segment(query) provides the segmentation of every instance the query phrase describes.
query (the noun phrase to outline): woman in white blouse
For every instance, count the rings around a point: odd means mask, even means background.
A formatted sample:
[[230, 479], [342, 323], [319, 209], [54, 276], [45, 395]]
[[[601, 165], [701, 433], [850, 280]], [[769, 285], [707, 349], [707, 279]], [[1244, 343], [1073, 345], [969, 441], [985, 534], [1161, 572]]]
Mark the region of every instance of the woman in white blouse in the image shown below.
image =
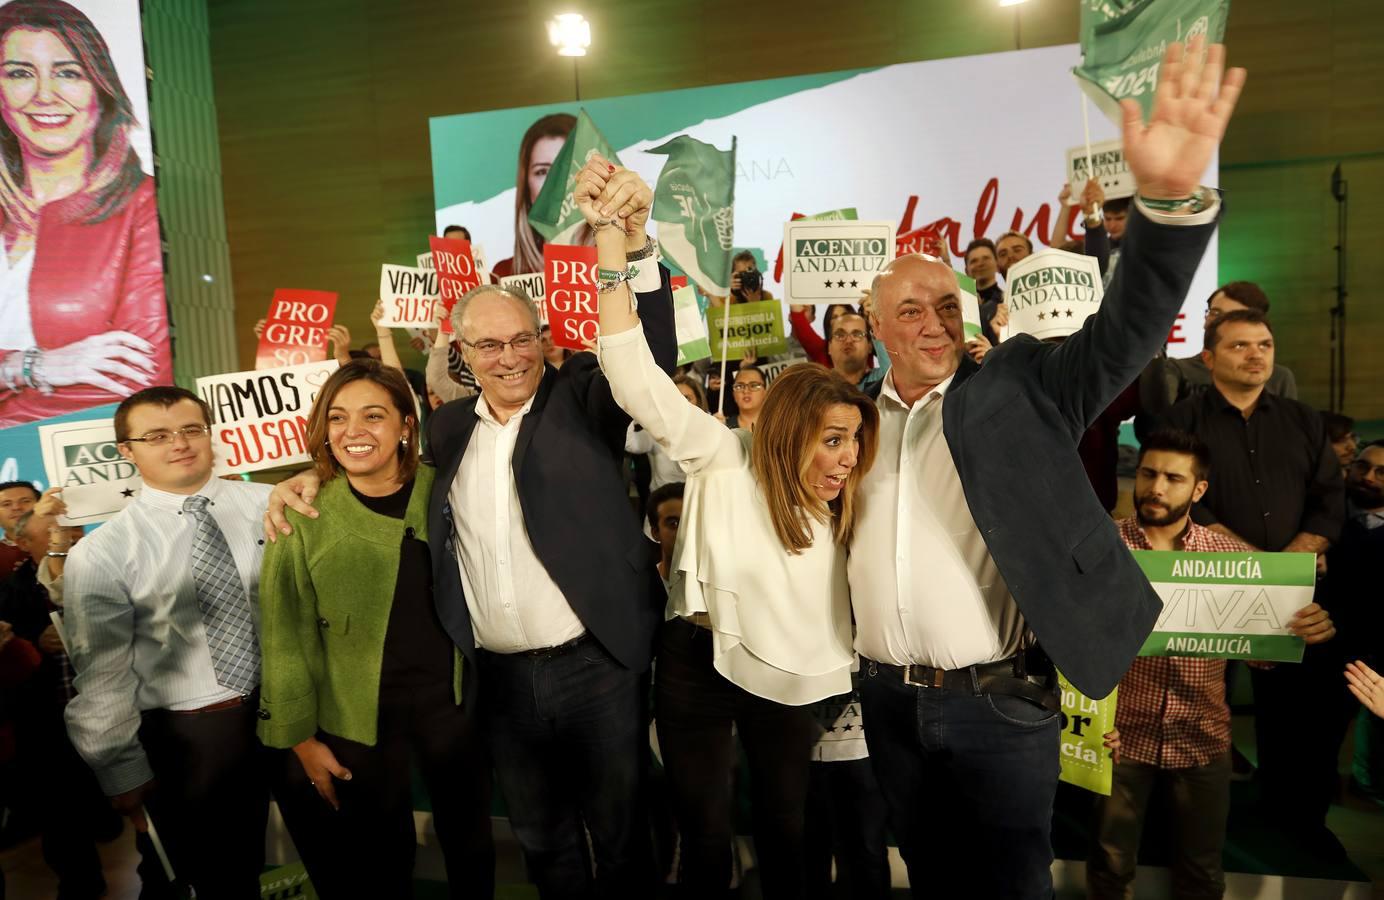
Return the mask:
[[628, 286], [611, 273], [625, 271], [625, 233], [643, 229], [652, 195], [638, 176], [595, 158], [578, 179], [575, 198], [595, 232], [601, 273], [599, 354], [615, 399], [687, 474], [682, 520], [671, 573], [667, 623], [660, 634], [655, 677], [655, 717], [682, 840], [682, 882], [696, 897], [722, 896], [728, 889], [731, 862], [733, 723], [749, 758], [756, 844], [765, 898], [801, 898], [803, 890], [803, 819], [810, 750], [816, 727], [805, 705], [849, 690], [853, 657], [845, 556], [854, 518], [853, 493], [875, 455], [878, 419], [873, 403], [837, 374], [815, 363], [791, 367], [767, 391], [754, 433], [727, 429], [710, 415], [686, 401], [649, 352]]

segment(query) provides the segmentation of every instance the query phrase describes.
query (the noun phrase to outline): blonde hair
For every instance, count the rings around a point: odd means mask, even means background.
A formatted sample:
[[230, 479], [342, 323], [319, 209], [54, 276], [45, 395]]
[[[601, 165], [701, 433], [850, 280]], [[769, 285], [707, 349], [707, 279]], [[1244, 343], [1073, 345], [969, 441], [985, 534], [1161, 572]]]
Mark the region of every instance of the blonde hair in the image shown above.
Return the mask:
[[[817, 364], [801, 364], [790, 367], [772, 382], [756, 425], [751, 451], [751, 468], [764, 495], [777, 537], [790, 553], [799, 553], [813, 544], [808, 516], [824, 523], [835, 517], [834, 537], [837, 544], [848, 544], [854, 532], [854, 493], [873, 463], [878, 443], [879, 418], [874, 402], [835, 372]], [[839, 495], [830, 502], [823, 501], [814, 493], [806, 479], [827, 410], [838, 403], [858, 408], [862, 421], [857, 461]]]

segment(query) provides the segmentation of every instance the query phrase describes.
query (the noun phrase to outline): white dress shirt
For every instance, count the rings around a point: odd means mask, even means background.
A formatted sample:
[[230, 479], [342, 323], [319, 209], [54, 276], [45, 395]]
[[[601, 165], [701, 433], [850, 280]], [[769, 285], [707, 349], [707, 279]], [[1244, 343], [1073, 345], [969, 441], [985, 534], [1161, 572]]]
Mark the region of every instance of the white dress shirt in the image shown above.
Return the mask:
[[[69, 735], [108, 795], [127, 792], [153, 777], [137, 736], [141, 712], [153, 709], [190, 710], [239, 696], [217, 682], [191, 571], [192, 548], [198, 520], [181, 512], [188, 495], [167, 493], [145, 484], [132, 504], [71, 548], [64, 572], [64, 619], [77, 694], [64, 711]], [[197, 493], [210, 499], [208, 509], [226, 538], [254, 617], [258, 621], [258, 583], [263, 550], [262, 521], [272, 485], [227, 481], [213, 477]]]
[[1020, 649], [1025, 623], [973, 520], [943, 431], [942, 408], [953, 375], [908, 408], [897, 395], [892, 369], [883, 382], [879, 400], [880, 440], [874, 466], [863, 479], [857, 499], [857, 524], [848, 568], [857, 628], [855, 648], [865, 658], [898, 665], [918, 663], [950, 670], [1003, 659]]
[[19, 350], [35, 346], [30, 307], [29, 284], [35, 257], [35, 249], [31, 249], [11, 265], [4, 251], [3, 243], [0, 243], [0, 348]]
[[798, 554], [789, 554], [776, 535], [764, 496], [750, 468], [750, 432], [730, 429], [686, 400], [654, 360], [640, 326], [599, 340], [601, 362], [616, 400], [687, 474], [681, 523], [670, 572], [668, 618], [707, 613], [713, 631], [713, 665], [722, 676], [749, 692], [787, 705], [805, 705], [851, 690], [850, 603], [846, 580], [846, 550], [834, 540], [833, 523], [810, 519], [812, 545]]

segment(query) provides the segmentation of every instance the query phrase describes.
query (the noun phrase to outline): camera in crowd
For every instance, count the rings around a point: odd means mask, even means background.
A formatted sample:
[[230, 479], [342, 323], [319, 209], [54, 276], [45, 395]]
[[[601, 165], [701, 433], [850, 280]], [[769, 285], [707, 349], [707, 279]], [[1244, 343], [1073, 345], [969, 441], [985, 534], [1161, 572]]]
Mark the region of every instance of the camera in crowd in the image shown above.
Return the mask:
[[762, 273], [754, 269], [747, 269], [737, 273], [740, 280], [740, 293], [749, 293], [761, 290], [763, 285], [763, 280]]

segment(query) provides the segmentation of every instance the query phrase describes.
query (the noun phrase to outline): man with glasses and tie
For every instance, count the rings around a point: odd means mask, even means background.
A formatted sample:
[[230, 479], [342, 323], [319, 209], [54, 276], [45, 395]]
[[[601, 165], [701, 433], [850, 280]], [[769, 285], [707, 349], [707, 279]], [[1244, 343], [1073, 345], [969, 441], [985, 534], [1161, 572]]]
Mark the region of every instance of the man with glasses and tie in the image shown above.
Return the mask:
[[255, 618], [262, 551], [261, 522], [270, 486], [214, 478], [209, 409], [195, 393], [163, 385], [137, 392], [120, 403], [113, 418], [118, 451], [138, 468], [144, 484], [131, 504], [72, 549], [65, 568], [65, 624], [77, 695], [65, 709], [68, 733], [116, 808], [141, 826], [145, 808], [153, 819], [178, 879], [193, 886], [199, 898], [258, 897], [269, 796], [267, 754], [256, 738], [260, 657]]

